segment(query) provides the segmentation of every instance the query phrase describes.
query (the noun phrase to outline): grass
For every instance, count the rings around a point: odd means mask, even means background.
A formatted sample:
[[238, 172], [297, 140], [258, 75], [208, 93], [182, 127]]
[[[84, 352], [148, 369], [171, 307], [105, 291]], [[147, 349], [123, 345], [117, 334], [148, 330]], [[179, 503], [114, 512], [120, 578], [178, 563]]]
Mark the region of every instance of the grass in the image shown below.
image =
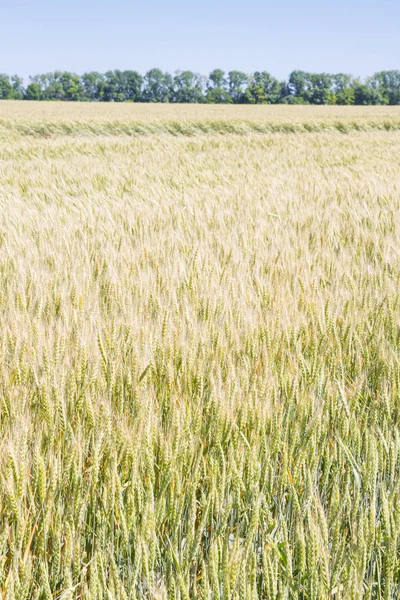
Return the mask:
[[[315, 112], [319, 130], [297, 135], [251, 131], [237, 108], [195, 107], [193, 123], [201, 123], [208, 135], [165, 135], [149, 129], [165, 107], [105, 106], [94, 107], [41, 105], [39, 118], [34, 104], [1, 103], [0, 162], [0, 589], [4, 599], [270, 599], [387, 599], [399, 597], [400, 541], [400, 323], [399, 318], [400, 136], [382, 124], [398, 119], [396, 109], [350, 109], [342, 114], [359, 129], [344, 135], [327, 124], [338, 120], [339, 107]], [[282, 123], [314, 122], [310, 110], [261, 107], [260, 116], [255, 108], [245, 108], [271, 129]], [[191, 128], [190, 108], [168, 107], [163, 121]], [[128, 130], [134, 121], [142, 123], [146, 136], [112, 136], [115, 117]], [[213, 133], [217, 112], [218, 121], [246, 129], [246, 135]], [[51, 137], [30, 135], [39, 125], [58, 128]], [[81, 127], [77, 136], [64, 136], [66, 128]]]

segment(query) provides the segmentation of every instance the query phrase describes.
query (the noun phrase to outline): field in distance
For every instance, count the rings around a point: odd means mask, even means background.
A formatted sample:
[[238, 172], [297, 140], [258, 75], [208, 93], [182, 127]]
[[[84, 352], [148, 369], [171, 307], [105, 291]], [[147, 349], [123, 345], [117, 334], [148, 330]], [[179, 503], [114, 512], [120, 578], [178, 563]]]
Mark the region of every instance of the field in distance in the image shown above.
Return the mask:
[[312, 132], [336, 130], [343, 132], [355, 130], [400, 130], [400, 107], [371, 106], [367, 107], [327, 106], [293, 106], [271, 105], [262, 106], [230, 105], [187, 105], [116, 103], [30, 102], [0, 101], [0, 137], [7, 137], [11, 134], [44, 135], [78, 134], [99, 135], [123, 134], [136, 135], [159, 133], [185, 134], [189, 135], [217, 133], [239, 133]]
[[[400, 134], [386, 123], [400, 123], [400, 108], [155, 106], [2, 102], [0, 106], [0, 586], [3, 599], [233, 599], [390, 599], [399, 596], [400, 542], [400, 318]], [[189, 128], [207, 122], [323, 124], [318, 130], [301, 129], [302, 135], [246, 129], [239, 135]], [[193, 137], [146, 123], [186, 123]], [[340, 121], [358, 125], [343, 131], [328, 124]], [[145, 129], [133, 136], [132, 122], [145, 124]]]

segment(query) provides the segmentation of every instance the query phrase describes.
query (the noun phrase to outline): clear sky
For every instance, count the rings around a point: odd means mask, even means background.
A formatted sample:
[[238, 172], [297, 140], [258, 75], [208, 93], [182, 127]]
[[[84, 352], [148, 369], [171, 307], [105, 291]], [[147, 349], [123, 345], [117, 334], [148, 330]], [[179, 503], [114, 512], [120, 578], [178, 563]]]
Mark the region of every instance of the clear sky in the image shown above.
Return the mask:
[[153, 66], [170, 71], [188, 69], [207, 75], [212, 68], [237, 69], [245, 71], [266, 70], [280, 78], [285, 78], [293, 68], [312, 71], [342, 72], [365, 76], [380, 70], [400, 68], [400, 0], [139, 0], [0, 0], [0, 72], [26, 76], [58, 69], [81, 73], [88, 70], [131, 69], [144, 73]]

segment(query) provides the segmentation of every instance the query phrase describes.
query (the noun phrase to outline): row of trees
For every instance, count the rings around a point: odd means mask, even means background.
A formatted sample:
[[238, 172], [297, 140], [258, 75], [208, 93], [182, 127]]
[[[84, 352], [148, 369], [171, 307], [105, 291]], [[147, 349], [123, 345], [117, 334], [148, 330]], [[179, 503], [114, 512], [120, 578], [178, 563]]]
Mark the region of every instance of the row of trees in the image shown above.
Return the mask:
[[55, 100], [76, 101], [203, 103], [266, 104], [289, 103], [287, 104], [396, 105], [400, 104], [400, 71], [396, 70], [379, 72], [363, 81], [346, 74], [317, 74], [300, 71], [292, 71], [287, 81], [280, 81], [265, 71], [246, 74], [240, 71], [231, 71], [227, 73], [220, 69], [215, 69], [209, 74], [208, 78], [189, 71], [178, 71], [173, 75], [158, 69], [152, 69], [143, 76], [135, 71], [109, 71], [105, 73], [91, 72], [80, 75], [59, 71], [30, 77], [30, 82], [25, 88], [22, 78], [18, 76], [0, 75], [0, 99]]

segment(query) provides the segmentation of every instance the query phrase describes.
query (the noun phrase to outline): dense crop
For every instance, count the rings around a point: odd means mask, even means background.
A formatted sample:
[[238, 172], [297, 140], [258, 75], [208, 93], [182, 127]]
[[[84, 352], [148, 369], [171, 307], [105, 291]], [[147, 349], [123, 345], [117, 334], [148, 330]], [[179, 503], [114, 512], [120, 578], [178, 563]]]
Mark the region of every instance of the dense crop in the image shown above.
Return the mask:
[[[318, 132], [230, 135], [173, 136], [155, 133], [136, 137], [90, 134], [90, 118], [67, 119], [60, 114], [58, 123], [84, 123], [77, 137], [51, 132], [51, 137], [32, 136], [13, 126], [29, 119], [1, 105], [2, 126], [14, 130], [0, 135], [0, 588], [4, 599], [130, 598], [319, 599], [396, 598], [399, 593], [400, 545], [400, 333], [399, 310], [400, 266], [400, 137], [394, 131]], [[372, 110], [359, 116], [360, 123], [399, 119], [389, 109], [383, 118]], [[283, 121], [301, 123], [304, 113], [288, 114]], [[41, 118], [32, 113], [32, 128]]]
[[396, 107], [348, 107], [231, 106], [155, 105], [150, 108], [145, 104], [107, 104], [80, 104], [41, 103], [3, 102], [0, 108], [0, 139], [23, 136], [42, 137], [51, 137], [65, 135], [92, 137], [97, 136], [138, 136], [160, 134], [195, 136], [217, 134], [221, 135], [232, 134], [242, 135], [278, 133], [312, 133], [336, 131], [347, 133], [354, 131], [400, 131], [400, 109]]

